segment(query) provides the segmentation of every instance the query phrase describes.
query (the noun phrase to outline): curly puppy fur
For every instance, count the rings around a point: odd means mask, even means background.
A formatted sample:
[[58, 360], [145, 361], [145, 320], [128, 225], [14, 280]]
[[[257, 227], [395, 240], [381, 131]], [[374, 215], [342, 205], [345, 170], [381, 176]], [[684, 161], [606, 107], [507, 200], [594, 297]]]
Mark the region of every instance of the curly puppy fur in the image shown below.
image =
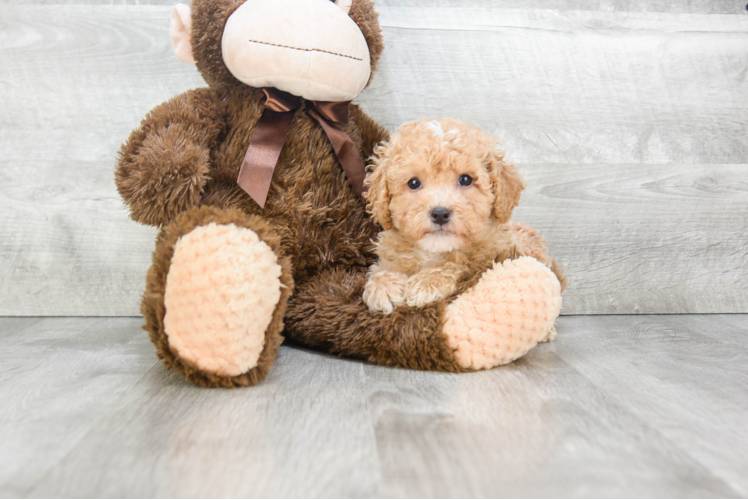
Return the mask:
[[508, 222], [525, 186], [514, 165], [506, 161], [497, 139], [462, 121], [446, 118], [439, 121], [423, 120], [404, 124], [390, 140], [377, 148], [372, 170], [366, 178], [368, 209], [385, 230], [379, 235], [377, 249], [379, 261], [371, 267], [363, 297], [370, 310], [390, 313], [398, 306], [420, 307], [454, 293], [461, 282], [470, 278], [476, 268], [481, 272], [491, 266], [493, 262], [529, 254], [552, 268], [556, 265], [547, 255], [541, 241], [532, 238], [537, 234]]

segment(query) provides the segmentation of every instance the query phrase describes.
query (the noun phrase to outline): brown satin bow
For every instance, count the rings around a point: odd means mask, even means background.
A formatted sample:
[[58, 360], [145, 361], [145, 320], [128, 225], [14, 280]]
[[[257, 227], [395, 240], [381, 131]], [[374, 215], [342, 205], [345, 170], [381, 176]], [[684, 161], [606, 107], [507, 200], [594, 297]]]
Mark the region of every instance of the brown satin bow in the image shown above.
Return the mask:
[[331, 102], [306, 101], [299, 97], [271, 88], [265, 88], [265, 108], [253, 134], [238, 175], [237, 183], [245, 191], [262, 207], [264, 207], [274, 171], [295, 112], [302, 104], [306, 102], [306, 112], [319, 123], [328, 137], [348, 179], [357, 195], [362, 196], [365, 171], [363, 160], [348, 134], [336, 125], [349, 123], [349, 101]]

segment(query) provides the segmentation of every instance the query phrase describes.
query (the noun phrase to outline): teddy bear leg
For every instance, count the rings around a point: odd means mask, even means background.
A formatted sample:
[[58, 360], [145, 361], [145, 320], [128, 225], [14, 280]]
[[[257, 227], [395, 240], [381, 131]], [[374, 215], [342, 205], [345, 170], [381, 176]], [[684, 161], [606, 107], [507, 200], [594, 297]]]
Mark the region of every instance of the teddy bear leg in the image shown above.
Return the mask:
[[476, 284], [459, 295], [451, 302], [441, 300], [421, 308], [398, 307], [390, 314], [370, 312], [362, 298], [367, 277], [365, 269], [331, 269], [322, 272], [311, 280], [298, 286], [289, 306], [286, 318], [287, 332], [295, 339], [307, 345], [345, 356], [364, 359], [372, 363], [416, 369], [460, 372], [485, 369], [508, 363], [522, 356], [546, 337], [560, 311], [561, 293], [559, 281], [549, 268], [531, 257], [522, 257], [513, 261], [504, 261], [485, 272]]
[[305, 345], [348, 357], [363, 359], [376, 364], [404, 367], [419, 370], [462, 371], [442, 331], [444, 301], [439, 301], [419, 309], [408, 307], [399, 307], [389, 314], [370, 312], [363, 299], [364, 288], [367, 281], [367, 268], [337, 268], [324, 270], [310, 280], [297, 286], [286, 313], [286, 334]]
[[201, 385], [230, 387], [254, 385], [265, 377], [273, 363], [282, 340], [283, 316], [293, 285], [289, 260], [284, 258], [279, 239], [268, 222], [258, 216], [249, 216], [238, 210], [224, 210], [212, 207], [202, 207], [184, 212], [165, 227], [159, 235], [141, 308], [146, 320], [145, 327], [158, 350], [158, 354], [167, 368], [173, 368], [185, 378]]
[[509, 363], [522, 356], [538, 343], [550, 340], [551, 332], [561, 306], [561, 286], [557, 277], [549, 268], [531, 257], [522, 257], [515, 260], [507, 260], [502, 263], [495, 263], [492, 269], [487, 270], [476, 285], [463, 293], [447, 306], [445, 313], [444, 333], [460, 367], [466, 370], [481, 370]]

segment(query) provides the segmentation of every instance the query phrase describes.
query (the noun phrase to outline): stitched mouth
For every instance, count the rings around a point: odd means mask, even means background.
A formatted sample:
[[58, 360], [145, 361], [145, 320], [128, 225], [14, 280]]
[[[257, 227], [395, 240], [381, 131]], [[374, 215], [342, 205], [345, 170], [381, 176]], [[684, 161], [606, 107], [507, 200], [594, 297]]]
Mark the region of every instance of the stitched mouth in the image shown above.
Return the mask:
[[295, 50], [307, 52], [318, 52], [359, 61], [363, 61], [363, 59], [348, 55], [338, 53], [317, 48], [303, 48], [284, 45], [261, 41], [257, 40], [249, 39], [248, 42], [254, 43]]

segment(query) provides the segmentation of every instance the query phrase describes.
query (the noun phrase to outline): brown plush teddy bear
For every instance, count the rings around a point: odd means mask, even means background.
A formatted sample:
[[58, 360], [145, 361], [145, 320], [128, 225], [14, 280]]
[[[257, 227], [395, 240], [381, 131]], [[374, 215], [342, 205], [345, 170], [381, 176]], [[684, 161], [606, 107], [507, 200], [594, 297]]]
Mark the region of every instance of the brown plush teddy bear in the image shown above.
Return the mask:
[[[525, 258], [498, 263], [450, 296], [421, 308], [399, 307], [390, 315], [370, 312], [361, 299], [368, 268], [376, 259], [373, 242], [380, 228], [368, 215], [362, 199], [364, 164], [376, 145], [387, 138], [387, 132], [350, 101], [365, 88], [384, 48], [377, 16], [370, 0], [194, 0], [191, 7], [176, 5], [171, 27], [172, 44], [180, 61], [194, 62], [209, 86], [176, 97], [152, 110], [121, 148], [115, 183], [136, 221], [161, 227], [142, 303], [147, 329], [165, 365], [201, 386], [253, 386], [267, 375], [284, 335], [319, 349], [380, 364], [430, 370], [467, 371], [492, 367], [517, 359], [546, 336], [559, 312], [561, 287], [542, 242], [528, 229], [516, 226], [516, 242]], [[522, 183], [507, 170], [504, 181], [514, 183], [494, 216], [505, 222], [518, 202]]]

